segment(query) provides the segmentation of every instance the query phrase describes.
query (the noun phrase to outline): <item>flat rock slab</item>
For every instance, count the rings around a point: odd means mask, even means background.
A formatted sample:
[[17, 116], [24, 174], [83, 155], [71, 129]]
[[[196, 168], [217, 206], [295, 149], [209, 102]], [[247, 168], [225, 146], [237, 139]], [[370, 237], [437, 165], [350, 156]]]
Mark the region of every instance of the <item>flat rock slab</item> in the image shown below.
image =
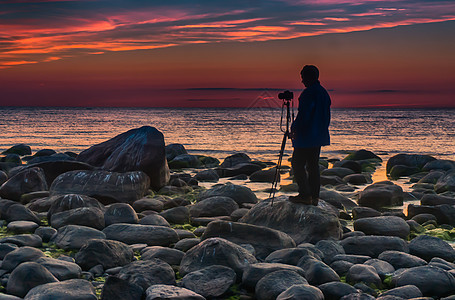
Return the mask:
[[175, 243], [179, 240], [177, 232], [173, 229], [168, 227], [151, 225], [131, 224], [122, 224], [113, 224], [105, 228], [103, 231], [108, 239], [116, 240], [128, 244], [146, 244], [150, 246], [169, 246], [170, 244]]

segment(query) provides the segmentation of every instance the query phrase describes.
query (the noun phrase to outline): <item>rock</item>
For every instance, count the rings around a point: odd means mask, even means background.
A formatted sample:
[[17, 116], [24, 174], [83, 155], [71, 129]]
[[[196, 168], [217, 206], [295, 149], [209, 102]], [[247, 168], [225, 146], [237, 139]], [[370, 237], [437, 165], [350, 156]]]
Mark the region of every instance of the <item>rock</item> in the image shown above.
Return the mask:
[[297, 273], [293, 271], [285, 270], [279, 270], [281, 271], [276, 271], [269, 274], [260, 279], [256, 286], [255, 290], [255, 294], [256, 298], [263, 300], [275, 300], [281, 293], [285, 291], [289, 288], [294, 285], [303, 284], [308, 284], [306, 280], [302, 276]]
[[146, 291], [146, 300], [174, 299], [197, 300], [205, 300], [204, 297], [196, 293], [185, 288], [178, 287], [161, 284], [157, 284], [149, 287]]
[[59, 228], [57, 234], [51, 238], [51, 242], [55, 243], [58, 247], [67, 250], [79, 250], [85, 244], [90, 240], [95, 239], [105, 239], [106, 235], [102, 232], [93, 228], [88, 227], [84, 226], [74, 225], [68, 225], [63, 227]]
[[381, 213], [378, 211], [372, 208], [368, 207], [356, 207], [352, 209], [352, 215], [354, 220], [371, 217], [377, 217], [381, 216]]
[[6, 255], [7, 254], [19, 248], [17, 245], [10, 243], [1, 243], [0, 246], [0, 260], [3, 260]]
[[46, 198], [42, 198], [34, 199], [30, 202], [26, 204], [26, 208], [27, 207], [34, 212], [39, 213], [47, 213], [52, 204], [52, 199], [49, 197], [44, 197]]
[[365, 160], [369, 159], [376, 160], [380, 162], [382, 162], [382, 159], [378, 156], [372, 152], [367, 150], [362, 149], [349, 154], [346, 158], [345, 156], [344, 160], [355, 160], [353, 161]]
[[36, 287], [30, 290], [25, 297], [24, 300], [45, 300], [54, 299], [77, 300], [96, 300], [95, 289], [89, 281], [82, 279], [72, 279], [66, 281], [43, 284]]
[[202, 165], [206, 168], [210, 168], [217, 167], [220, 163], [220, 161], [216, 158], [208, 156], [201, 155], [197, 155], [199, 160], [201, 161]]
[[261, 226], [257, 226], [253, 225], [234, 222], [220, 221], [214, 221], [208, 224], [207, 228], [202, 236], [202, 240], [214, 237], [220, 237], [237, 244], [243, 244], [250, 243], [255, 249], [258, 257], [263, 259], [272, 252], [279, 249], [295, 247], [295, 243], [291, 237], [284, 233], [279, 231]]
[[455, 161], [451, 160], [446, 160], [436, 159], [425, 164], [422, 169], [425, 171], [439, 170], [448, 171], [455, 168]]
[[39, 227], [35, 230], [34, 234], [38, 235], [42, 240], [44, 243], [48, 243], [53, 235], [58, 232], [57, 231], [55, 228], [49, 227]]
[[401, 165], [395, 165], [391, 168], [390, 173], [390, 177], [395, 180], [401, 178], [399, 177], [404, 177], [412, 175], [418, 173], [420, 170], [420, 168], [415, 167], [411, 166]]
[[225, 168], [219, 167], [215, 169], [216, 172], [219, 177], [232, 177], [236, 179], [234, 180], [241, 180], [241, 176], [246, 176], [245, 180], [249, 178], [246, 177], [254, 173], [263, 169], [263, 166], [253, 163], [241, 163], [229, 168]]
[[148, 260], [141, 260], [132, 262], [122, 268], [118, 275], [120, 279], [126, 280], [141, 287], [144, 291], [145, 290], [152, 285], [162, 284], [171, 285], [175, 285], [175, 275], [173, 270], [170, 265], [159, 259], [152, 259]]
[[[448, 191], [455, 191], [455, 170], [451, 169], [453, 170], [446, 172], [443, 176], [439, 178], [435, 185], [435, 191], [438, 193], [442, 193]], [[1, 187], [0, 190], [1, 192]]]
[[170, 265], [180, 265], [182, 259], [185, 253], [182, 251], [175, 249], [165, 247], [157, 246], [150, 246], [152, 247], [147, 247], [142, 251], [141, 258], [143, 260], [147, 260], [155, 258], [158, 258], [164, 261]]
[[350, 262], [342, 260], [336, 260], [338, 261], [333, 261], [330, 265], [331, 268], [340, 276], [345, 276], [349, 270], [354, 264]]
[[363, 174], [353, 174], [343, 177], [343, 181], [347, 183], [349, 183], [353, 185], [362, 185], [373, 182], [372, 181], [371, 176], [370, 176]]
[[178, 241], [178, 236], [176, 232], [172, 229], [167, 227], [150, 225], [128, 224], [119, 223], [121, 224], [113, 224], [105, 228], [102, 232], [106, 234], [107, 239], [117, 240], [127, 244], [135, 244], [142, 243], [146, 244], [150, 246], [167, 246]]
[[71, 171], [60, 175], [55, 179], [51, 186], [50, 191], [51, 196], [65, 194], [83, 194], [95, 198], [99, 201], [104, 204], [114, 203], [118, 202], [123, 203], [131, 203], [144, 197], [150, 185], [150, 180], [146, 174], [140, 171], [129, 172], [125, 173], [119, 173], [104, 171]]
[[217, 196], [221, 196], [228, 197], [234, 200], [240, 206], [243, 204], [250, 203], [255, 204], [258, 200], [255, 194], [247, 187], [228, 183], [224, 185], [217, 185], [208, 190], [201, 192], [197, 197], [197, 201], [201, 201], [207, 198]]
[[343, 296], [359, 292], [354, 287], [348, 284], [340, 282], [328, 282], [317, 287], [323, 292], [325, 298], [323, 299], [328, 300], [337, 300], [342, 298]]
[[291, 300], [324, 300], [324, 295], [321, 291], [321, 290], [316, 287], [306, 284], [298, 284], [292, 286], [280, 294], [278, 295], [277, 300], [282, 300], [286, 299]]
[[408, 204], [408, 218], [411, 218], [419, 214], [430, 214], [434, 215], [437, 219], [437, 224], [448, 224], [454, 227], [455, 223], [455, 206], [450, 205], [446, 204], [433, 206], [428, 206]]
[[0, 243], [11, 243], [16, 245], [20, 247], [26, 246], [35, 247], [42, 247], [42, 241], [41, 237], [35, 234], [20, 234], [18, 235], [8, 236], [0, 239]]
[[8, 180], [8, 176], [5, 172], [0, 170], [0, 186]]
[[0, 300], [21, 300], [24, 298], [21, 298], [11, 295], [0, 293]]
[[410, 285], [414, 285], [421, 291], [424, 296], [434, 296], [439, 297], [451, 295], [455, 292], [455, 277], [443, 269], [429, 265], [430, 266], [421, 266], [408, 269], [394, 277], [393, 279], [398, 287]]
[[419, 182], [417, 183], [421, 183], [436, 184], [439, 178], [441, 178], [445, 173], [446, 172], [439, 171], [431, 171], [431, 172], [425, 175], [417, 181]]
[[[370, 259], [364, 262], [365, 265], [369, 265], [375, 268], [376, 272], [377, 272], [381, 279], [385, 279], [387, 275], [392, 274], [395, 270], [394, 266], [388, 262], [384, 260], [378, 259]], [[393, 251], [386, 251], [382, 253], [392, 252]], [[379, 256], [380, 258], [382, 254]]]
[[220, 196], [216, 196], [212, 197], [206, 198], [202, 200], [191, 206], [190, 210], [189, 210], [191, 217], [204, 217], [225, 216], [229, 216], [233, 212], [239, 208], [238, 204], [232, 199], [228, 197]]
[[170, 225], [165, 218], [160, 215], [156, 214], [150, 214], [140, 219], [139, 224], [144, 225], [154, 225], [161, 226], [170, 227]]
[[23, 246], [25, 247], [18, 248], [10, 252], [5, 255], [1, 267], [1, 269], [11, 272], [13, 270], [22, 263], [26, 262], [35, 261], [44, 256], [45, 256], [43, 252], [37, 249], [27, 246]]
[[362, 282], [368, 285], [373, 286], [377, 288], [380, 288], [382, 284], [382, 281], [378, 274], [376, 270], [373, 266], [362, 264], [356, 264], [351, 267], [348, 272], [346, 276], [346, 281], [350, 283], [357, 283]]
[[82, 246], [75, 258], [77, 264], [81, 266], [83, 270], [88, 270], [93, 267], [98, 265], [102, 265], [104, 269], [107, 269], [119, 266], [123, 266], [129, 263], [133, 260], [133, 251], [125, 244], [117, 241], [97, 239], [92, 239]]
[[362, 168], [361, 164], [354, 160], [341, 160], [343, 161], [338, 161], [333, 164], [334, 167], [339, 167], [351, 169], [354, 172], [359, 174], [362, 172]]
[[87, 207], [92, 207], [97, 208], [104, 211], [104, 207], [99, 201], [94, 198], [85, 195], [71, 194], [66, 194], [60, 195], [50, 197], [48, 201], [52, 203], [49, 209], [46, 217], [50, 220], [53, 214], [73, 209]]
[[49, 190], [44, 176], [43, 170], [39, 168], [31, 168], [20, 172], [13, 176], [0, 186], [0, 197], [1, 197], [17, 201], [20, 201], [21, 196], [28, 193], [38, 191]]
[[345, 210], [344, 209], [348, 210], [353, 208], [357, 206], [357, 204], [353, 201], [347, 197], [333, 190], [321, 190], [320, 195], [320, 199], [321, 199], [334, 206], [339, 209]]
[[53, 276], [46, 268], [35, 262], [24, 262], [15, 268], [12, 272], [9, 278], [7, 286], [7, 293], [12, 294], [16, 296], [23, 297], [34, 287], [48, 283], [54, 282], [58, 282], [58, 279]]
[[129, 300], [139, 300], [142, 298], [143, 290], [140, 286], [114, 276], [108, 276], [103, 287], [101, 294], [101, 300], [112, 300], [116, 299]]
[[429, 262], [433, 257], [438, 257], [448, 261], [455, 261], [455, 251], [448, 243], [441, 239], [436, 237], [425, 235], [420, 235], [412, 240], [409, 244], [409, 253], [413, 255], [417, 256]]
[[349, 262], [355, 264], [362, 264], [371, 258], [370, 256], [362, 255], [343, 254], [337, 254], [332, 258], [332, 262], [338, 261], [340, 260]]
[[426, 194], [422, 197], [421, 201], [421, 205], [433, 206], [447, 204], [451, 205], [455, 205], [455, 198], [440, 195], [430, 194]]
[[15, 204], [10, 206], [9, 207], [4, 215], [3, 213], [2, 215], [2, 219], [4, 219], [8, 222], [21, 221], [28, 221], [33, 222], [37, 224], [40, 224], [40, 219], [32, 211], [21, 204]]
[[22, 156], [27, 155], [31, 155], [31, 147], [25, 144], [17, 144], [2, 152], [1, 154], [5, 154], [3, 155], [10, 154], [16, 154]]
[[379, 256], [383, 252], [389, 250], [394, 250], [404, 252], [408, 252], [409, 249], [407, 243], [402, 239], [397, 237], [385, 236], [353, 236], [340, 241], [340, 243], [344, 249], [347, 254], [364, 255], [369, 256], [374, 258]]
[[291, 236], [297, 244], [304, 242], [316, 243], [320, 240], [327, 239], [340, 239], [341, 235], [341, 226], [337, 217], [322, 200], [318, 207], [307, 205], [295, 204], [288, 201], [286, 196], [275, 197], [273, 205], [271, 207], [271, 199], [267, 199], [262, 201], [256, 205], [243, 217], [238, 221], [245, 223], [260, 226], [264, 226], [284, 232]]
[[133, 207], [136, 212], [139, 213], [145, 211], [150, 210], [158, 212], [162, 211], [164, 207], [164, 203], [157, 198], [146, 198], [148, 197], [137, 200], [133, 203]]
[[180, 267], [180, 274], [184, 276], [189, 273], [212, 265], [222, 265], [230, 267], [234, 270], [239, 278], [241, 278], [244, 269], [250, 264], [257, 262], [256, 258], [243, 248], [233, 243], [221, 238], [209, 238], [188, 250], [182, 260]]
[[317, 257], [319, 257], [316, 255], [308, 249], [304, 248], [296, 247], [298, 248], [289, 248], [278, 250], [275, 251], [271, 253], [265, 258], [265, 262], [270, 263], [279, 263], [289, 265], [297, 266], [298, 263], [303, 256], [309, 255]]
[[345, 254], [344, 248], [341, 246], [339, 242], [331, 240], [321, 240], [315, 244], [316, 248], [321, 251], [324, 255], [323, 261], [329, 265], [332, 261], [334, 256], [340, 254]]
[[[340, 300], [373, 300], [376, 298], [366, 293], [360, 293], [356, 292], [358, 293], [351, 293], [353, 294], [346, 295], [340, 298]], [[380, 299], [383, 300], [402, 300], [400, 299]]]
[[247, 154], [243, 153], [236, 153], [234, 154], [229, 156], [225, 158], [223, 162], [220, 166], [224, 168], [230, 168], [235, 166], [241, 163], [248, 163], [252, 160], [251, 159]]
[[35, 164], [46, 162], [50, 162], [69, 161], [73, 161], [76, 159], [64, 153], [57, 153], [55, 154], [54, 154], [47, 156], [34, 157], [28, 161], [28, 164], [34, 165]]
[[1, 162], [12, 163], [16, 164], [21, 165], [22, 163], [20, 156], [16, 154], [9, 154], [4, 157], [1, 158]]
[[165, 146], [165, 152], [167, 161], [171, 161], [172, 160], [177, 156], [183, 154], [188, 154], [187, 150], [185, 148], [182, 144], [174, 143], [175, 144], [170, 144]]
[[363, 232], [367, 235], [390, 236], [397, 236], [401, 238], [406, 239], [410, 232], [410, 228], [406, 221], [399, 217], [391, 216], [381, 216], [377, 217], [372, 217], [359, 219], [354, 222], [354, 230]]
[[116, 203], [109, 205], [104, 214], [105, 226], [108, 226], [112, 224], [120, 223], [137, 224], [139, 221], [138, 217], [132, 206], [126, 203]]
[[431, 161], [435, 160], [435, 158], [431, 156], [427, 155], [407, 154], [399, 154], [390, 158], [387, 163], [386, 168], [387, 173], [390, 173], [391, 169], [396, 165], [402, 165], [410, 167], [415, 167], [419, 169], [422, 169], [425, 164]]
[[418, 298], [423, 296], [421, 291], [414, 285], [406, 285], [404, 286], [398, 287], [384, 292], [379, 295], [380, 297], [389, 296], [393, 296], [400, 297], [405, 299]]
[[207, 170], [204, 170], [197, 173], [194, 177], [197, 180], [201, 182], [218, 182], [219, 180], [219, 176], [217, 172], [211, 169]]
[[232, 220], [236, 222], [237, 221], [245, 215], [249, 210], [250, 209], [244, 208], [239, 208], [232, 212], [230, 216]]
[[337, 176], [341, 178], [343, 178], [346, 176], [351, 175], [356, 173], [352, 170], [348, 168], [338, 167], [334, 167], [332, 168], [323, 170], [321, 173], [321, 175], [326, 176]]
[[313, 258], [307, 258], [303, 257], [298, 265], [304, 270], [305, 277], [309, 284], [317, 286], [329, 282], [336, 281], [340, 281], [340, 278], [336, 272], [331, 268], [323, 262], [317, 259]]
[[403, 204], [403, 191], [401, 187], [390, 182], [379, 182], [371, 185], [367, 187], [359, 194], [359, 198], [358, 203], [361, 206], [365, 206], [373, 208], [381, 208], [385, 206], [397, 206]]
[[192, 272], [188, 274], [183, 277], [179, 284], [180, 286], [190, 290], [202, 296], [207, 298], [216, 297], [220, 297], [227, 292], [230, 287], [235, 283], [236, 279], [236, 273], [231, 268], [224, 266], [213, 265], [202, 269], [197, 271]]
[[10, 232], [17, 233], [33, 233], [39, 226], [37, 223], [29, 221], [12, 221], [14, 222], [10, 222], [7, 226], [7, 230]]
[[104, 213], [100, 209], [93, 207], [82, 207], [79, 208], [68, 210], [61, 212], [52, 214], [50, 221], [51, 226], [57, 229], [67, 225], [77, 225], [89, 227], [101, 230], [104, 228], [105, 219], [104, 218]]
[[198, 238], [190, 238], [182, 240], [181, 240], [177, 242], [174, 246], [174, 250], [175, 249], [185, 252], [187, 251], [196, 245], [200, 243], [200, 239]]
[[280, 174], [281, 173], [277, 172], [276, 168], [271, 168], [267, 170], [259, 170], [251, 174], [249, 178], [251, 182], [267, 182], [271, 183], [275, 181], [275, 180], [279, 181], [280, 179]]
[[245, 268], [242, 279], [242, 285], [250, 289], [254, 289], [259, 280], [260, 280], [266, 275], [276, 271], [283, 270], [293, 271], [303, 276], [305, 274], [303, 269], [299, 267], [280, 263], [255, 263], [251, 264]]
[[169, 168], [173, 169], [192, 168], [196, 168], [201, 167], [202, 163], [201, 162], [198, 158], [197, 156], [188, 154], [180, 154], [172, 159], [169, 163]]
[[188, 207], [183, 206], [179, 206], [177, 207], [171, 208], [163, 211], [159, 214], [163, 217], [170, 223], [173, 224], [186, 224], [190, 222], [190, 212], [188, 208]]
[[425, 214], [419, 214], [412, 217], [411, 220], [413, 220], [417, 222], [418, 224], [422, 224], [429, 221], [433, 221], [437, 222], [437, 218], [433, 215], [431, 214], [427, 214], [423, 213]]

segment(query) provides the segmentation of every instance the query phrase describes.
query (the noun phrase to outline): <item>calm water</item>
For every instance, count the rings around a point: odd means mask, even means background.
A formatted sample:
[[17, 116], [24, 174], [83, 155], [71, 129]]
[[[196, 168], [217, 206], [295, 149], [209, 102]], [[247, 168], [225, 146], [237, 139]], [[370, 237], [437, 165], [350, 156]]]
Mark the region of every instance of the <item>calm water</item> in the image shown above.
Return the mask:
[[[97, 108], [92, 109], [78, 108], [0, 108], [0, 151], [5, 150], [11, 146], [20, 143], [25, 143], [31, 146], [34, 152], [44, 148], [49, 148], [59, 151], [71, 151], [78, 152], [130, 129], [146, 125], [154, 126], [164, 134], [166, 143], [182, 143], [190, 153], [211, 155], [221, 159], [234, 152], [247, 152], [253, 159], [276, 160], [283, 135], [280, 129], [280, 109], [175, 109], [165, 108], [155, 109]], [[323, 148], [323, 155], [342, 158], [346, 150], [366, 149], [380, 154], [384, 159], [398, 153], [430, 154], [442, 159], [455, 159], [455, 110], [413, 110], [345, 109], [333, 109], [331, 128], [332, 145]], [[292, 148], [288, 142], [286, 155], [290, 155]]]

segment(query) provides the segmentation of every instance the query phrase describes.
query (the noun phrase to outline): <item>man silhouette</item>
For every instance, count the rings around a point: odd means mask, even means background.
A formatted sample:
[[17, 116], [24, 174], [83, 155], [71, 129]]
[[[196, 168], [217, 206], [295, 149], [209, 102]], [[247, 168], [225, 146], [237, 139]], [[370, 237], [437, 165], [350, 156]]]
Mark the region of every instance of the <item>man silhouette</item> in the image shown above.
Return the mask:
[[294, 173], [294, 179], [298, 186], [299, 195], [295, 196], [290, 196], [289, 200], [294, 203], [298, 203], [318, 205], [320, 188], [319, 158], [321, 146], [330, 145], [330, 138], [328, 129], [330, 122], [330, 111], [331, 99], [324, 87], [322, 87], [319, 81], [319, 70], [314, 65], [305, 65], [301, 72], [302, 82], [306, 88], [302, 92], [299, 98], [298, 114], [291, 126], [291, 138], [294, 149], [291, 163]]

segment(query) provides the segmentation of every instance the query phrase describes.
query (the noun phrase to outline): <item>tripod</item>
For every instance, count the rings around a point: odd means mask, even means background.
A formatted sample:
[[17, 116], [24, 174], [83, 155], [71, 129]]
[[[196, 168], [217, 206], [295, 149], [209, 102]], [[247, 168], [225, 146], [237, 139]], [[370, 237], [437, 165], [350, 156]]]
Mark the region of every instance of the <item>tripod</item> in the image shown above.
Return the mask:
[[[290, 125], [294, 120], [294, 111], [292, 108], [292, 116], [291, 111], [292, 98], [285, 98], [282, 105], [280, 125], [280, 129], [284, 134], [282, 142], [278, 160], [275, 172], [275, 174], [269, 198], [272, 198], [271, 202], [271, 206], [273, 206], [274, 199], [276, 190], [278, 183], [279, 173], [280, 171], [287, 138], [290, 138]], [[286, 106], [286, 125], [284, 130], [283, 126], [283, 117]], [[278, 96], [281, 98], [281, 94]]]

